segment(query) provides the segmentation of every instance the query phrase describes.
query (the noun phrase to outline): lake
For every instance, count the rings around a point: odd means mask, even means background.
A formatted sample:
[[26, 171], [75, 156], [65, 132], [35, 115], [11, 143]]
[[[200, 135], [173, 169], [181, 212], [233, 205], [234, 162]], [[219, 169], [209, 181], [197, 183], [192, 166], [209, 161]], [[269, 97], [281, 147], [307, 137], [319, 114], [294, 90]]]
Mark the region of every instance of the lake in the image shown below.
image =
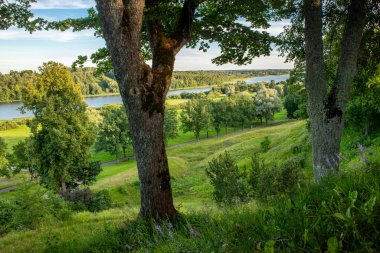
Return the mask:
[[[0, 119], [4, 120], [16, 118], [27, 117], [33, 116], [32, 112], [28, 111], [24, 114], [23, 114], [17, 109], [22, 106], [22, 102], [14, 102], [10, 103], [0, 103]], [[105, 96], [87, 97], [84, 99], [89, 107], [100, 107], [104, 105], [109, 104], [122, 103], [122, 98], [118, 95], [109, 95]], [[173, 90], [169, 91], [168, 94], [169, 95], [179, 94], [183, 92], [194, 92], [196, 93], [210, 91], [212, 88], [193, 88], [195, 89]]]
[[[29, 111], [22, 115], [18, 109], [18, 108], [22, 106], [22, 102], [15, 102], [11, 103], [0, 103], [0, 119], [6, 120], [14, 118], [29, 117], [34, 115]], [[122, 103], [121, 97], [118, 95], [113, 96], [104, 96], [90, 97], [84, 98], [89, 107], [100, 107], [106, 104]], [[272, 79], [276, 82], [285, 81], [290, 75], [271, 75], [273, 76], [268, 76], [254, 77], [247, 80], [246, 81], [247, 84], [251, 84], [259, 82], [270, 82]], [[193, 88], [195, 89], [172, 90], [169, 91], [168, 94], [169, 95], [179, 94], [183, 92], [205, 92], [211, 90], [211, 88]]]

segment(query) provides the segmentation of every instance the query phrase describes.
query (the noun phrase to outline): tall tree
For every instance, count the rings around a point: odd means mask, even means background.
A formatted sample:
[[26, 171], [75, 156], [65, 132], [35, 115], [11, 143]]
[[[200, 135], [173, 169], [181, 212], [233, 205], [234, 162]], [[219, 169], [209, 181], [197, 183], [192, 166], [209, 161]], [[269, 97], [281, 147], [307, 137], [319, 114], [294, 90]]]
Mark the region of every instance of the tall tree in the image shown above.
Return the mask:
[[304, 0], [305, 26], [306, 85], [308, 95], [308, 111], [311, 123], [313, 158], [313, 167], [315, 177], [318, 181], [326, 175], [336, 172], [338, 168], [335, 164], [336, 156], [340, 150], [340, 142], [343, 131], [344, 123], [344, 113], [347, 103], [352, 82], [357, 70], [356, 65], [363, 32], [366, 22], [367, 0], [351, 0], [348, 9], [347, 19], [341, 41], [340, 54], [334, 78], [330, 88], [328, 88], [328, 80], [324, 57], [322, 13], [323, 1], [309, 0]]
[[[66, 29], [72, 25], [77, 30], [93, 27], [102, 28], [97, 30], [97, 35], [102, 35], [106, 41], [107, 49], [101, 49], [90, 58], [103, 69], [113, 67], [115, 75], [124, 104], [128, 111], [128, 115], [134, 148], [136, 155], [141, 189], [141, 205], [140, 214], [145, 218], [159, 219], [172, 217], [177, 213], [173, 204], [167, 158], [163, 137], [164, 104], [166, 95], [169, 89], [176, 55], [185, 45], [194, 47], [198, 46], [205, 51], [210, 47], [210, 42], [216, 42], [221, 47], [221, 54], [212, 61], [218, 64], [230, 63], [241, 64], [250, 63], [255, 56], [268, 55], [271, 49], [272, 37], [266, 32], [260, 32], [256, 28], [267, 28], [270, 15], [268, 1], [259, 0], [255, 1], [233, 0], [229, 1], [219, 0], [186, 0], [182, 1], [166, 0], [133, 0], [129, 1], [117, 0], [96, 0], [100, 20], [98, 21], [95, 10], [90, 10], [88, 19], [70, 20], [54, 23], [50, 26], [59, 29]], [[152, 66], [147, 65], [144, 60], [152, 58]], [[87, 59], [82, 57], [81, 62]]]
[[25, 85], [25, 93], [22, 100], [24, 104], [23, 108], [33, 112], [34, 118], [31, 122], [30, 126], [32, 135], [28, 144], [29, 153], [33, 153], [32, 167], [36, 169], [41, 182], [50, 188], [61, 193], [65, 193], [67, 189], [73, 188], [83, 181], [89, 183], [88, 178], [94, 179], [92, 171], [100, 172], [99, 167], [89, 162], [90, 155], [89, 149], [94, 142], [95, 136], [95, 130], [90, 122], [86, 113], [86, 105], [83, 98], [80, 93], [80, 88], [74, 84], [72, 76], [69, 69], [58, 63], [50, 62], [44, 64], [40, 69], [41, 73], [37, 75], [36, 79]]

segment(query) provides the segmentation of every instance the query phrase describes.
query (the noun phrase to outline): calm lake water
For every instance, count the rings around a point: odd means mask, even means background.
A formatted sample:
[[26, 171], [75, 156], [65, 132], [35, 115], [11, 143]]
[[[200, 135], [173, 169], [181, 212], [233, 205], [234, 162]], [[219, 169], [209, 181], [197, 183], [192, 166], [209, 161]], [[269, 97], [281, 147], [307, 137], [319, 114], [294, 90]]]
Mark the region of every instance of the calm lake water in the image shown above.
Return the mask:
[[[18, 108], [22, 106], [22, 102], [15, 102], [13, 103], [0, 103], [0, 119], [9, 119], [16, 118], [34, 116], [31, 112], [27, 111], [25, 114], [21, 114]], [[122, 103], [121, 97], [117, 95], [113, 96], [104, 96], [92, 97], [84, 98], [89, 107], [100, 107], [106, 104]], [[272, 79], [276, 82], [284, 81], [290, 76], [286, 75], [275, 75], [273, 76], [268, 76], [256, 77], [246, 80], [246, 84], [251, 84], [259, 82], [270, 82]], [[211, 90], [211, 88], [193, 88], [195, 89], [173, 90], [169, 91], [167, 95], [179, 94], [183, 92], [203, 92]]]

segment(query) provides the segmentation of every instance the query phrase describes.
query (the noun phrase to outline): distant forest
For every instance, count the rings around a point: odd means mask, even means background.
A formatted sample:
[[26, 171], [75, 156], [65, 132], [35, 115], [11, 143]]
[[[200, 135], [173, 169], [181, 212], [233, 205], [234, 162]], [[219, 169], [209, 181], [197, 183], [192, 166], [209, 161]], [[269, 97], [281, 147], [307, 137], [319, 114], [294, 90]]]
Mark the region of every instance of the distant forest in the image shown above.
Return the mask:
[[[181, 71], [175, 72], [172, 81], [171, 89], [178, 89], [205, 86], [216, 86], [240, 80], [240, 81], [255, 76], [259, 76], [283, 74], [288, 74], [290, 70], [247, 70], [225, 71]], [[111, 73], [96, 75], [96, 68], [78, 68], [72, 71], [75, 83], [80, 86], [82, 94], [86, 96], [91, 95], [97, 95], [114, 93], [118, 93], [118, 86], [113, 73]], [[21, 99], [23, 87], [25, 83], [33, 81], [37, 73], [28, 69], [23, 71], [12, 71], [8, 74], [0, 74], [0, 102], [15, 101]]]

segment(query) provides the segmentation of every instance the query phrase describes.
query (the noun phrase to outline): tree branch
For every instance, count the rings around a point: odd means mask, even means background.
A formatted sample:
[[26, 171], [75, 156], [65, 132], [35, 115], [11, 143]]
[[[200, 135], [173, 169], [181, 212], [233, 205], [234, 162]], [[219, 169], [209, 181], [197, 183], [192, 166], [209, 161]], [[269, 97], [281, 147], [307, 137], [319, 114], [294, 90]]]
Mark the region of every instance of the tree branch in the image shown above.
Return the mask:
[[366, 8], [368, 4], [368, 0], [352, 0], [348, 10], [348, 16], [342, 40], [341, 52], [339, 64], [333, 86], [328, 98], [328, 104], [330, 105], [334, 104], [340, 111], [344, 111], [344, 108], [348, 100], [350, 87], [357, 71], [357, 60], [360, 46], [366, 21]]
[[326, 72], [324, 64], [323, 51], [322, 28], [322, 0], [304, 0], [305, 20], [305, 45], [306, 67], [306, 87], [308, 91], [309, 101], [309, 105], [311, 104], [314, 106], [318, 105], [319, 108], [314, 108], [308, 113], [313, 113], [314, 109], [319, 111], [323, 110], [322, 105], [326, 95]]
[[172, 34], [171, 38], [174, 39], [175, 43], [175, 53], [178, 53], [181, 48], [191, 39], [191, 35], [192, 27], [194, 20], [195, 16], [195, 12], [196, 8], [205, 0], [186, 0], [183, 5], [180, 18], [179, 18], [175, 32]]
[[142, 74], [143, 68], [146, 67], [140, 52], [141, 42], [140, 43], [141, 34], [142, 20], [145, 2], [144, 0], [111, 0], [96, 0], [100, 22], [103, 33], [114, 67], [116, 77], [120, 86], [136, 84], [136, 80], [126, 80], [132, 78], [125, 75], [126, 73], [135, 71], [137, 77]]

